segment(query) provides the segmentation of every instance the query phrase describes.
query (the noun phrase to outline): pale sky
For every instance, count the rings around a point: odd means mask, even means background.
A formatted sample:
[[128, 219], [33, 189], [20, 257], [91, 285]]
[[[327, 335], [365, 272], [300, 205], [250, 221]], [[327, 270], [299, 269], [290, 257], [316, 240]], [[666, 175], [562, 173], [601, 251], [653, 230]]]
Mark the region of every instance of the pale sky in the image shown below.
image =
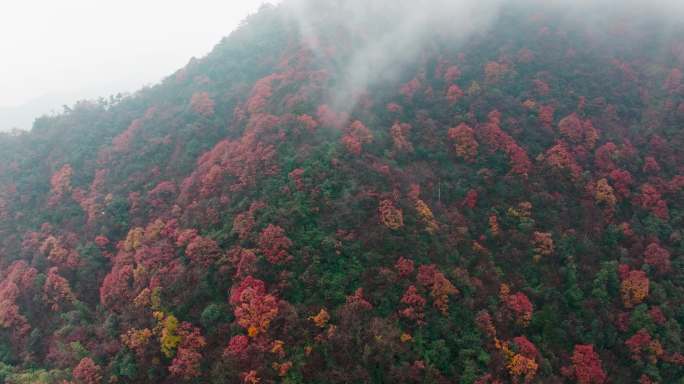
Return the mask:
[[58, 95], [75, 100], [63, 102], [70, 103], [80, 98], [89, 98], [127, 91], [132, 92], [144, 85], [154, 83], [186, 64], [189, 58], [205, 56], [221, 38], [228, 35], [248, 14], [256, 12], [263, 2], [277, 3], [278, 0], [9, 0], [0, 2], [0, 108], [17, 107], [42, 97]]

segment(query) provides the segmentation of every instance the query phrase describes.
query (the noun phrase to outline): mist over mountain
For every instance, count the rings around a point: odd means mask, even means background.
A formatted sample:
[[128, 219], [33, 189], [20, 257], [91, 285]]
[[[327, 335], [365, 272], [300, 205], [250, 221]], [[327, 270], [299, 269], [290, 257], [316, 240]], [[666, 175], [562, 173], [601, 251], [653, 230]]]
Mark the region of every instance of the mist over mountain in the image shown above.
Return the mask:
[[279, 5], [263, 7], [201, 59], [194, 59], [159, 82], [129, 95], [81, 101], [51, 116], [37, 117], [31, 131], [0, 133], [0, 376], [6, 383], [581, 383], [684, 383], [684, 83], [684, 7], [677, 1], [431, 1], [287, 0]]

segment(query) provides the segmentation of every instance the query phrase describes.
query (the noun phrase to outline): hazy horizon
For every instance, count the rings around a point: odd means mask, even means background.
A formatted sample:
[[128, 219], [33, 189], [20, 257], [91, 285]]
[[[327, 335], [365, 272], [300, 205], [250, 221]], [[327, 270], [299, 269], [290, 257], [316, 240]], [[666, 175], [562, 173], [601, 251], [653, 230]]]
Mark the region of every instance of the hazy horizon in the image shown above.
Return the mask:
[[0, 20], [0, 44], [5, 52], [0, 63], [0, 132], [14, 128], [30, 129], [34, 118], [47, 113], [61, 111], [62, 104], [70, 105], [79, 100], [103, 97], [118, 93], [134, 92], [144, 86], [156, 83], [186, 64], [191, 58], [204, 56], [225, 36], [229, 34], [250, 14], [256, 12], [263, 3], [278, 3], [278, 0], [251, 0], [223, 3], [205, 0], [195, 1], [190, 8], [187, 2], [154, 0], [143, 2], [124, 0], [114, 3], [97, 3], [84, 0], [68, 0], [57, 3], [40, 0], [27, 1], [5, 5]]

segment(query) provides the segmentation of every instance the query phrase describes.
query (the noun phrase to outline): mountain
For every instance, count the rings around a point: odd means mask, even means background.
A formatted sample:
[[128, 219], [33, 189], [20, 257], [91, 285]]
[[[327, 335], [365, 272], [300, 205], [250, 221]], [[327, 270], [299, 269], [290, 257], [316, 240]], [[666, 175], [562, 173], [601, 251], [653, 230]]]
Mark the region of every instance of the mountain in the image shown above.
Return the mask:
[[387, 2], [293, 0], [260, 9], [204, 58], [194, 60], [160, 83], [124, 97], [79, 102], [58, 115], [38, 118], [30, 132], [0, 134], [0, 375], [6, 383], [633, 383], [683, 383], [684, 374], [684, 150], [684, 29], [680, 20], [658, 7], [601, 7], [604, 1], [574, 7], [570, 2], [524, 1], [459, 2], [447, 1]]

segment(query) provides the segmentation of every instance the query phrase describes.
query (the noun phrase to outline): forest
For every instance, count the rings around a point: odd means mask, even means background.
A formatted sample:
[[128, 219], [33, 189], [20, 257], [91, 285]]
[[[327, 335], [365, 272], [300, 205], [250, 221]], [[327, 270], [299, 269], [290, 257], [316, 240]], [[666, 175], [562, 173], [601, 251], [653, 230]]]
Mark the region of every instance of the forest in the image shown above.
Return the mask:
[[129, 95], [81, 101], [57, 115], [38, 118], [29, 132], [0, 133], [0, 381], [11, 384], [200, 383], [421, 383], [448, 384], [609, 383], [684, 384], [684, 21], [664, 22], [666, 15], [628, 7], [597, 17], [542, 0], [506, 1], [487, 17], [472, 23], [445, 10], [425, 25], [401, 21], [401, 7], [365, 9], [362, 17], [337, 0], [286, 0], [280, 5], [262, 7], [204, 57], [193, 60], [158, 84]]

